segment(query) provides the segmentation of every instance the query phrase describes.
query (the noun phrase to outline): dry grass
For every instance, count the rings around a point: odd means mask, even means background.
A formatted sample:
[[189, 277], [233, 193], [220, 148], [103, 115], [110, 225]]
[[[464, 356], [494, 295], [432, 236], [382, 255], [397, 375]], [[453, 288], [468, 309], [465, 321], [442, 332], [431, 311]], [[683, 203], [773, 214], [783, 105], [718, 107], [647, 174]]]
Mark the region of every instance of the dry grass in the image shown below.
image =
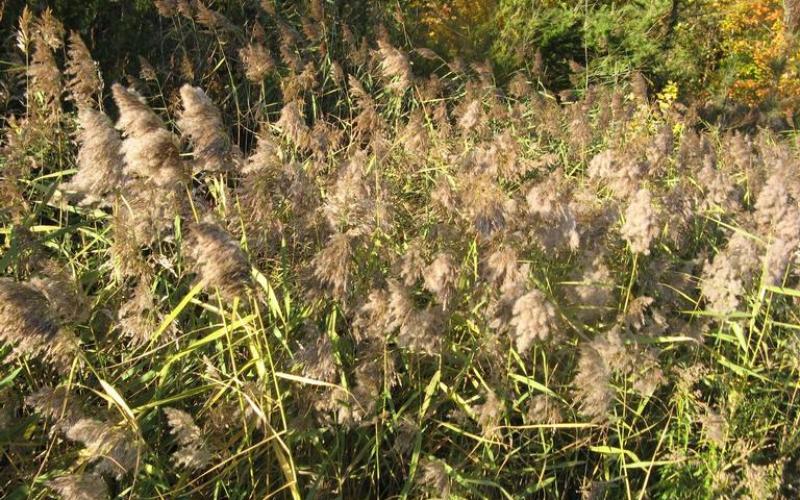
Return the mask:
[[486, 66], [442, 63], [424, 75], [414, 67], [440, 63], [431, 51], [404, 51], [381, 29], [375, 45], [359, 39], [331, 5], [313, 1], [306, 12], [276, 12], [269, 1], [245, 30], [200, 2], [160, 0], [167, 54], [125, 83], [103, 88], [76, 34], [64, 49], [64, 29], [49, 13], [21, 19], [26, 78], [18, 92], [20, 106], [6, 117], [0, 162], [0, 356], [0, 491], [4, 496], [257, 498], [275, 497], [625, 498], [792, 497], [797, 494], [797, 399], [800, 214], [800, 170], [793, 137], [764, 130], [746, 133], [716, 130], [679, 102], [648, 100], [641, 84], [584, 88], [576, 102], [561, 102], [519, 73], [504, 89]]

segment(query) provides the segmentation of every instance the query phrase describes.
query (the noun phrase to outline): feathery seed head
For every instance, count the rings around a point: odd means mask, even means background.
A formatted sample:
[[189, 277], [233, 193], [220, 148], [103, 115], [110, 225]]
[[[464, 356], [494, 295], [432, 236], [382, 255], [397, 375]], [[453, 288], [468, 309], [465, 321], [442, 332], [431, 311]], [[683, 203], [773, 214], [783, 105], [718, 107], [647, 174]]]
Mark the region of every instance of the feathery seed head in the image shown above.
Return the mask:
[[329, 336], [324, 332], [320, 332], [318, 328], [307, 325], [306, 334], [303, 344], [297, 357], [298, 361], [302, 368], [302, 372], [304, 376], [321, 382], [335, 383], [338, 371], [334, 354], [334, 349]]
[[36, 23], [36, 32], [49, 47], [54, 50], [60, 49], [63, 45], [65, 30], [63, 25], [59, 19], [53, 14], [52, 10], [49, 6], [42, 13]]
[[483, 404], [475, 405], [472, 409], [481, 428], [483, 436], [489, 439], [496, 437], [500, 431], [499, 426], [506, 410], [505, 402], [498, 397], [495, 391], [490, 389], [486, 391], [486, 399]]
[[547, 341], [556, 334], [556, 322], [557, 318], [555, 308], [541, 291], [533, 290], [518, 298], [514, 304], [512, 312], [513, 316], [510, 323], [514, 339], [518, 352], [523, 355], [527, 354], [534, 341]]
[[30, 81], [27, 98], [28, 107], [32, 110], [37, 118], [43, 120], [46, 124], [54, 121], [61, 111], [61, 97], [63, 90], [61, 79], [61, 72], [55, 60], [53, 50], [44, 40], [41, 36], [35, 36], [33, 41], [34, 51], [27, 72]]
[[260, 83], [271, 73], [275, 70], [275, 62], [269, 50], [260, 43], [252, 42], [239, 50], [239, 57], [244, 68], [247, 79], [253, 83]]
[[554, 398], [546, 394], [538, 394], [530, 399], [526, 416], [528, 422], [534, 424], [557, 424], [563, 422], [564, 420], [558, 401]]
[[163, 17], [172, 17], [178, 14], [178, 0], [154, 0], [155, 6], [159, 14]]
[[450, 479], [444, 464], [441, 460], [424, 458], [420, 462], [421, 472], [417, 479], [418, 484], [436, 498], [445, 499], [450, 497]]
[[505, 228], [508, 220], [512, 214], [510, 209], [509, 198], [496, 182], [486, 175], [474, 175], [467, 178], [460, 190], [459, 196], [463, 212], [473, 224], [475, 229], [481, 236], [488, 237], [494, 233]]
[[411, 287], [423, 276], [425, 265], [425, 260], [423, 254], [423, 241], [419, 239], [414, 239], [408, 246], [405, 252], [399, 260], [399, 272], [405, 285]]
[[565, 247], [575, 251], [580, 245], [580, 236], [577, 229], [577, 219], [569, 200], [570, 196], [569, 190], [564, 184], [561, 171], [557, 171], [548, 176], [546, 180], [532, 187], [526, 197], [529, 212], [538, 223], [534, 228], [534, 233], [541, 245], [547, 249], [563, 248]]
[[224, 228], [212, 222], [202, 222], [190, 226], [187, 244], [188, 248], [187, 254], [200, 281], [206, 286], [209, 291], [217, 289], [225, 301], [232, 301], [236, 297], [242, 298], [246, 296], [246, 292], [250, 285], [250, 267], [247, 257], [238, 244]]
[[510, 81], [508, 87], [510, 95], [518, 99], [521, 99], [528, 96], [531, 91], [531, 86], [524, 74], [518, 71]]
[[78, 199], [80, 205], [89, 205], [109, 200], [111, 194], [119, 188], [122, 182], [124, 163], [124, 159], [121, 152], [122, 142], [117, 132], [106, 115], [102, 112], [89, 107], [79, 107], [78, 116], [80, 127], [77, 138], [80, 147], [77, 158], [78, 171], [68, 182], [60, 184], [59, 188], [67, 193], [69, 197]]
[[70, 33], [69, 42], [68, 59], [65, 70], [69, 78], [67, 85], [73, 100], [77, 103], [79, 107], [94, 106], [103, 89], [103, 81], [96, 62], [92, 59], [90, 51], [78, 33], [74, 31]]
[[439, 352], [441, 346], [444, 321], [441, 311], [431, 308], [420, 311], [416, 309], [407, 289], [401, 284], [391, 279], [388, 283], [388, 307], [389, 321], [387, 327], [390, 330], [398, 329], [397, 340], [398, 345], [414, 352], [420, 352], [433, 355]]
[[637, 193], [625, 212], [625, 221], [621, 229], [621, 234], [629, 244], [632, 252], [649, 255], [651, 246], [660, 233], [660, 228], [658, 222], [658, 215], [652, 201], [652, 197], [650, 191], [645, 188], [641, 188]]
[[755, 245], [749, 237], [737, 231], [732, 236], [722, 252], [714, 256], [713, 260], [704, 266], [700, 289], [703, 296], [707, 301], [707, 307], [709, 311], [725, 315], [732, 313], [738, 308], [740, 300], [759, 265], [759, 261]]
[[71, 323], [83, 323], [88, 319], [91, 313], [91, 307], [88, 298], [81, 288], [80, 283], [76, 280], [64, 269], [52, 261], [45, 264], [43, 271], [31, 278], [30, 285], [44, 295], [47, 299], [54, 317], [62, 324]]
[[385, 38], [378, 38], [379, 53], [381, 60], [381, 68], [385, 77], [390, 80], [388, 88], [395, 92], [402, 93], [411, 86], [413, 78], [410, 63], [406, 54], [394, 47]]
[[354, 333], [357, 341], [362, 342], [368, 340], [384, 341], [390, 329], [389, 295], [387, 291], [382, 289], [373, 289], [370, 292], [364, 304], [359, 308], [357, 316], [353, 324]]
[[112, 92], [114, 100], [119, 110], [120, 116], [117, 127], [126, 136], [141, 136], [153, 130], [158, 129], [163, 127], [163, 122], [153, 111], [147, 104], [144, 98], [135, 90], [131, 88], [127, 88], [118, 83], [112, 84]]
[[608, 418], [608, 413], [615, 396], [615, 390], [610, 386], [612, 372], [601, 352], [591, 343], [581, 346], [577, 372], [573, 381], [575, 389], [575, 396], [578, 402], [581, 413], [589, 417], [596, 422], [606, 422]]
[[120, 112], [117, 128], [122, 131], [124, 138], [121, 150], [125, 159], [125, 174], [132, 177], [145, 179], [160, 188], [177, 189], [179, 184], [189, 181], [189, 172], [179, 155], [177, 138], [171, 132], [164, 128], [162, 121], [135, 90], [129, 89], [115, 83], [112, 88], [113, 95]]
[[580, 308], [581, 317], [587, 321], [598, 318], [608, 311], [613, 303], [614, 295], [614, 281], [609, 268], [605, 263], [602, 253], [589, 257], [588, 262], [584, 263], [585, 268], [581, 278], [581, 283], [573, 288], [572, 302]]
[[65, 432], [81, 419], [84, 418], [85, 414], [75, 397], [71, 395], [67, 386], [61, 386], [53, 387], [45, 386], [36, 391], [25, 398], [25, 404], [33, 409], [40, 415], [51, 420], [53, 423], [52, 431]]
[[94, 473], [86, 473], [84, 474], [71, 474], [58, 477], [47, 482], [47, 486], [56, 492], [64, 500], [104, 500], [110, 498], [109, 488], [106, 482], [101, 475]]
[[457, 277], [458, 279], [458, 267], [452, 256], [447, 253], [439, 253], [431, 264], [427, 266], [423, 272], [424, 284], [425, 288], [436, 296], [442, 307], [446, 308], [455, 288]]
[[457, 124], [461, 130], [467, 133], [477, 128], [483, 120], [483, 105], [480, 100], [476, 99], [470, 101], [463, 110]]
[[352, 252], [351, 236], [346, 233], [336, 233], [329, 238], [328, 243], [312, 260], [313, 272], [314, 277], [325, 286], [329, 288], [333, 297], [340, 300], [344, 298], [347, 292], [351, 266]]
[[300, 104], [295, 100], [289, 102], [282, 108], [280, 118], [276, 123], [276, 125], [283, 135], [296, 147], [302, 150], [308, 147], [310, 140], [310, 131], [301, 112]]
[[145, 277], [141, 277], [133, 289], [119, 308], [118, 315], [118, 330], [124, 336], [129, 338], [134, 345], [142, 345], [149, 341], [151, 335], [158, 329], [157, 305], [151, 288], [150, 281]]
[[87, 454], [92, 461], [96, 462], [95, 472], [112, 476], [119, 480], [124, 476], [138, 468], [143, 450], [143, 444], [140, 438], [128, 429], [124, 427], [114, 425], [107, 422], [89, 418], [82, 418], [67, 430], [66, 437], [71, 440], [80, 442], [85, 446]]
[[231, 171], [238, 162], [240, 156], [236, 148], [232, 145], [227, 133], [219, 110], [202, 89], [186, 84], [179, 89], [183, 105], [183, 109], [177, 121], [177, 125], [181, 130], [183, 135], [188, 138], [193, 147], [193, 155], [197, 165], [195, 171], [218, 172]]
[[12, 345], [14, 357], [25, 355], [42, 355], [53, 363], [61, 371], [68, 370], [75, 358], [78, 347], [77, 339], [61, 329], [45, 295], [31, 285], [16, 282], [7, 278], [0, 278], [0, 341]]
[[206, 446], [201, 432], [190, 415], [184, 411], [173, 408], [167, 407], [163, 409], [167, 417], [167, 422], [170, 428], [170, 433], [174, 435], [179, 446], [177, 450], [173, 453], [173, 460], [177, 466], [185, 469], [192, 470], [200, 469], [206, 466], [210, 462], [212, 458]]

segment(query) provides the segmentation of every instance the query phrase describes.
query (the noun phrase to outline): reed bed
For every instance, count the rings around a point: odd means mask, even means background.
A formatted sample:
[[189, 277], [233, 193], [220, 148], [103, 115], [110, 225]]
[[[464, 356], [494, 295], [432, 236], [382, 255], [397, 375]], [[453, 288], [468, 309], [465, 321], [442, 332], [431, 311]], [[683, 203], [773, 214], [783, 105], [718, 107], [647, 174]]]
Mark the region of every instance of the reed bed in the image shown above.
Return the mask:
[[165, 49], [159, 60], [135, 59], [128, 81], [105, 82], [80, 34], [67, 32], [50, 11], [24, 11], [9, 55], [20, 71], [6, 75], [16, 100], [5, 117], [0, 162], [0, 400], [0, 492], [4, 497], [119, 498], [762, 498], [798, 495], [798, 422], [800, 171], [794, 136], [767, 130], [723, 130], [701, 120], [697, 107], [649, 93], [643, 76], [558, 96], [523, 71], [500, 85], [488, 65], [446, 61], [429, 49], [407, 47], [380, 25], [369, 38], [348, 24], [347, 8], [320, 1], [282, 9], [265, 0], [243, 26], [197, 0], [157, 0]]

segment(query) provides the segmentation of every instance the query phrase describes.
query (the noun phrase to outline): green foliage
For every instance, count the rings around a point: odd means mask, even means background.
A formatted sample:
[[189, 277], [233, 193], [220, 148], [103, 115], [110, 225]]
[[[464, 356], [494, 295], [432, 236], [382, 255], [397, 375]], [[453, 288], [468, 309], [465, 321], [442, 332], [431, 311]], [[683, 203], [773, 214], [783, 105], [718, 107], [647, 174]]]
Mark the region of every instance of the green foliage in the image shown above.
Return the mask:
[[679, 4], [678, 16], [673, 25], [667, 52], [660, 57], [659, 73], [661, 78], [680, 82], [685, 90], [698, 95], [709, 90], [708, 87], [715, 78], [721, 49], [721, 35], [718, 28], [723, 13], [713, 8], [711, 0], [688, 0]]
[[128, 60], [119, 58], [119, 54], [145, 54], [158, 47], [157, 31], [159, 22], [151, 1], [145, 0], [122, 1], [118, 0], [26, 0], [9, 0], [5, 6], [5, 12], [0, 27], [5, 34], [4, 40], [13, 36], [16, 20], [26, 5], [34, 12], [40, 12], [48, 7], [69, 29], [78, 31], [93, 48], [93, 54], [109, 78], [121, 78], [125, 73]]
[[589, 51], [588, 65], [590, 74], [594, 77], [606, 78], [629, 74], [634, 69], [652, 71], [657, 66], [659, 57], [665, 52], [664, 48], [669, 39], [670, 17], [673, 0], [653, 0], [648, 2], [617, 2], [603, 3], [592, 10], [590, 15], [585, 18], [584, 41]]
[[679, 2], [672, 0], [657, 0], [645, 2], [612, 0], [573, 2], [503, 0], [500, 4], [495, 22], [500, 32], [493, 47], [493, 54], [500, 66], [508, 70], [530, 63], [536, 50], [541, 51], [549, 73], [549, 83], [562, 87], [569, 87], [567, 61], [574, 61], [586, 67], [590, 81], [616, 81], [627, 76], [633, 71], [643, 71], [661, 83], [671, 80], [695, 84], [700, 81], [713, 52], [706, 29], [708, 11], [702, 1]]
[[583, 60], [583, 45], [580, 31], [583, 19], [579, 6], [569, 7], [565, 4], [547, 5], [552, 2], [527, 2], [516, 0], [501, 0], [494, 22], [499, 26], [497, 39], [492, 48], [494, 58], [500, 69], [508, 70], [533, 63], [536, 51], [540, 51], [549, 71], [554, 74], [550, 80], [554, 83], [565, 84], [562, 76], [567, 69], [566, 60]]

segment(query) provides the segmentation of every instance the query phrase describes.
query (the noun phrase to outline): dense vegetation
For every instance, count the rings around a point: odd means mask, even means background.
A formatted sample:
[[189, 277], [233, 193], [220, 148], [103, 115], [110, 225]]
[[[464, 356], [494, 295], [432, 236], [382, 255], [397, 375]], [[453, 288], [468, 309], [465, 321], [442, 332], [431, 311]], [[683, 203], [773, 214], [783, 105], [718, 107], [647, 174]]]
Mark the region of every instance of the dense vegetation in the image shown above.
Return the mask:
[[796, 498], [800, 487], [798, 386], [800, 313], [800, 162], [794, 130], [796, 2], [717, 0], [630, 2], [331, 2], [157, 0], [130, 2], [9, 2], [3, 5], [2, 100], [4, 107], [0, 169], [0, 492], [3, 498], [653, 498]]

